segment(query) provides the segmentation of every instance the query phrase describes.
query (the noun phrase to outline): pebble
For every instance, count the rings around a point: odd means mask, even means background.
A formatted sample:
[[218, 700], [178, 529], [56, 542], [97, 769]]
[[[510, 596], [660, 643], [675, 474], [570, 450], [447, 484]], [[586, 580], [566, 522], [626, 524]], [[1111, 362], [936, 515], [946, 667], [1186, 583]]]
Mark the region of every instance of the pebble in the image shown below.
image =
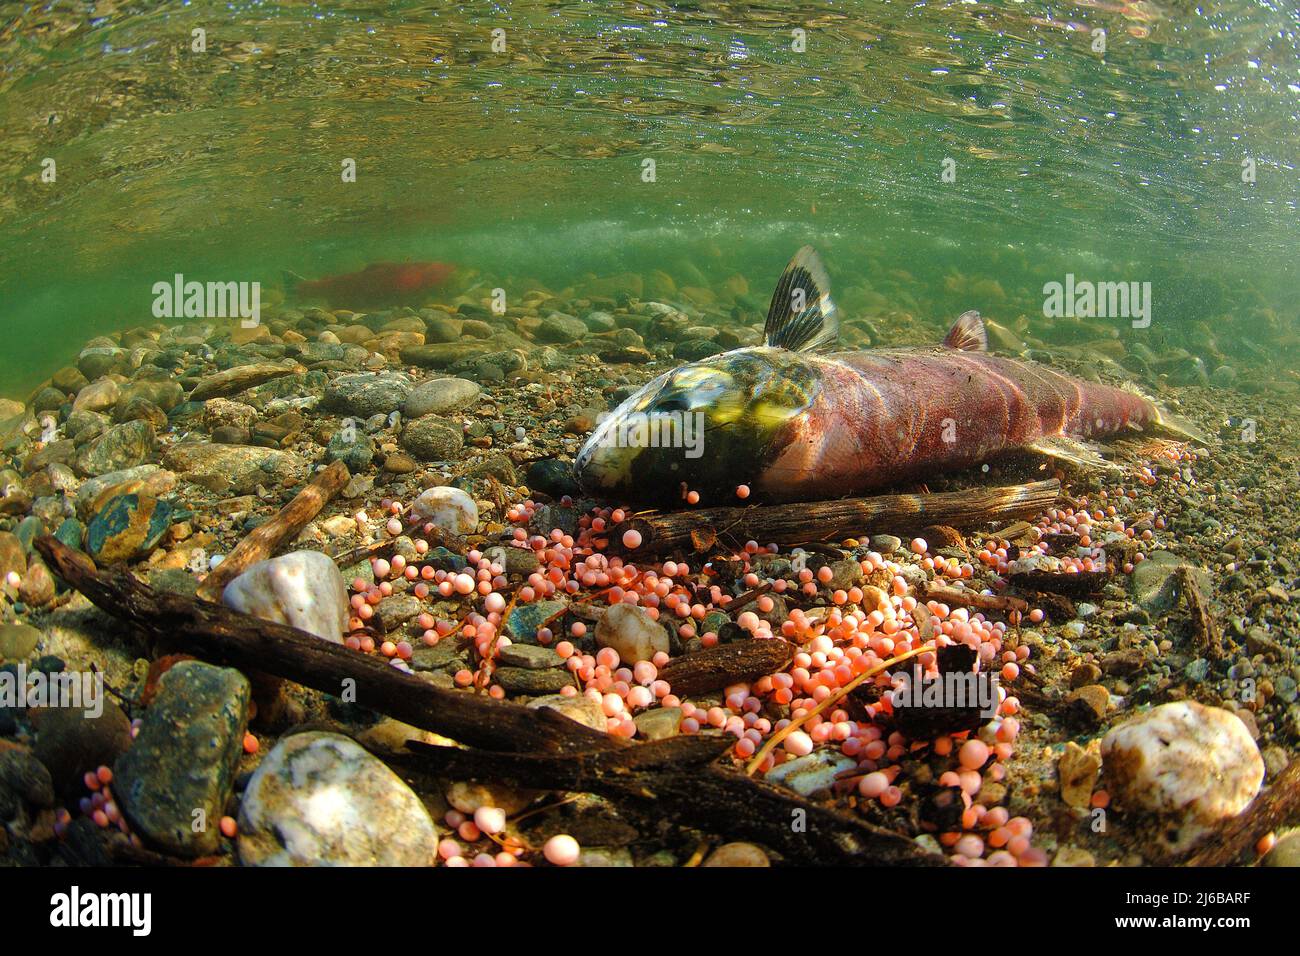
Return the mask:
[[409, 421], [404, 426], [399, 440], [403, 448], [417, 459], [423, 461], [447, 461], [457, 456], [464, 444], [463, 432], [460, 428], [435, 415], [431, 415]]
[[334, 561], [326, 555], [315, 551], [297, 551], [256, 563], [228, 583], [222, 593], [222, 601], [227, 606], [262, 619], [292, 626], [334, 643], [341, 643], [349, 621], [349, 601], [346, 584]]
[[621, 603], [607, 608], [597, 625], [595, 635], [597, 644], [602, 647], [611, 647], [617, 652], [622, 663], [629, 666], [638, 661], [650, 660], [657, 651], [667, 653], [670, 649], [670, 640], [667, 631], [642, 607]]
[[1231, 712], [1190, 701], [1166, 703], [1131, 718], [1110, 731], [1102, 741], [1101, 748], [1106, 783], [1118, 806], [1146, 810], [1205, 826], [1240, 813], [1258, 793], [1264, 776], [1264, 764], [1258, 747], [1243, 722]]
[[83, 774], [88, 770], [103, 765], [111, 766], [130, 746], [132, 741], [130, 721], [116, 702], [104, 696], [102, 713], [97, 716], [87, 716], [83, 710], [74, 708], [46, 708], [32, 712], [31, 718], [36, 731], [34, 753], [50, 771], [56, 790], [65, 795], [81, 796]]
[[458, 536], [470, 534], [476, 530], [479, 519], [478, 508], [473, 498], [463, 490], [449, 486], [438, 486], [424, 490], [412, 504], [410, 511], [411, 517], [433, 525], [446, 533]]
[[607, 719], [600, 704], [584, 694], [565, 697], [559, 693], [535, 698], [529, 701], [526, 706], [534, 709], [544, 707], [556, 710], [580, 724], [602, 732], [606, 731]]
[[766, 780], [786, 787], [805, 797], [824, 791], [830, 791], [834, 785], [838, 774], [857, 765], [856, 760], [830, 748], [825, 748], [780, 764], [766, 774]]
[[[1179, 598], [1178, 578], [1180, 569], [1191, 566], [1188, 562], [1167, 551], [1155, 551], [1135, 567], [1128, 580], [1131, 596], [1140, 607], [1153, 615], [1166, 613], [1173, 608]], [[1210, 594], [1210, 583], [1207, 575], [1199, 569], [1193, 569], [1198, 585], [1205, 594]]]
[[158, 441], [153, 427], [148, 421], [132, 421], [110, 427], [100, 436], [82, 447], [74, 459], [73, 468], [83, 477], [93, 477], [109, 472], [135, 467], [149, 462], [157, 449]]
[[41, 630], [24, 623], [11, 622], [0, 625], [0, 661], [21, 661], [31, 656], [43, 636]]
[[502, 810], [509, 816], [515, 815], [530, 805], [538, 795], [538, 791], [508, 787], [498, 783], [486, 783], [457, 781], [451, 784], [445, 794], [447, 802], [456, 810], [470, 817], [482, 807], [494, 807]]
[[133, 829], [147, 841], [171, 853], [192, 857], [214, 853], [219, 843], [218, 823], [233, 789], [235, 772], [242, 753], [251, 697], [250, 683], [239, 671], [185, 659], [171, 667], [160, 679], [156, 698], [146, 711], [134, 744], [114, 765], [114, 793]]
[[377, 414], [386, 414], [402, 408], [412, 390], [411, 380], [405, 374], [383, 372], [379, 373], [360, 373], [341, 376], [333, 381], [325, 390], [324, 403], [326, 407], [364, 418]]
[[766, 853], [753, 843], [736, 842], [721, 845], [712, 851], [701, 864], [702, 867], [770, 867], [771, 863]]
[[407, 398], [402, 412], [412, 419], [432, 414], [445, 415], [461, 410], [476, 400], [483, 390], [478, 384], [462, 378], [444, 377], [427, 380], [416, 386]]
[[419, 797], [387, 766], [349, 738], [339, 734], [315, 731], [284, 736], [268, 753], [251, 778], [241, 803], [238, 821], [238, 854], [243, 866], [431, 866], [435, 860], [437, 835], [432, 819]]

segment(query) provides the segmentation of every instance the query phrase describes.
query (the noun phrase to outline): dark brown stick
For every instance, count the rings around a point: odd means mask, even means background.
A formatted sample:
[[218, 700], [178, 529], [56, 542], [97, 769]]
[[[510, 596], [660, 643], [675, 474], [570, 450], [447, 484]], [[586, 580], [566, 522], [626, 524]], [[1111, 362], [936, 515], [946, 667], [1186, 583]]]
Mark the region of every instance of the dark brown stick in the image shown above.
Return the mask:
[[731, 684], [755, 680], [784, 669], [793, 658], [794, 648], [783, 639], [749, 639], [719, 645], [676, 658], [659, 670], [658, 677], [668, 682], [676, 695], [703, 693], [726, 687]]
[[1231, 865], [1247, 852], [1253, 853], [1256, 843], [1267, 834], [1280, 828], [1300, 812], [1300, 760], [1292, 760], [1268, 788], [1258, 795], [1243, 812], [1227, 821], [1201, 843], [1201, 848], [1186, 859], [1186, 866], [1217, 867]]
[[641, 761], [635, 766], [621, 753], [560, 758], [493, 753], [427, 745], [413, 741], [407, 744], [427, 761], [428, 769], [449, 777], [500, 781], [532, 788], [594, 792], [650, 812], [660, 819], [666, 816], [699, 829], [761, 843], [779, 852], [786, 862], [808, 865], [878, 865], [943, 866], [944, 857], [923, 851], [913, 840], [843, 813], [801, 800], [790, 791], [713, 765], [684, 772], [684, 765], [701, 756], [685, 752], [680, 760], [651, 759], [650, 748], [664, 747], [663, 757], [688, 748], [681, 737], [631, 748]]
[[923, 597], [928, 600], [934, 600], [945, 604], [975, 608], [979, 610], [1008, 611], [1028, 611], [1029, 603], [1022, 598], [1006, 595], [986, 595], [966, 589], [931, 585], [924, 588]]
[[[1059, 482], [1054, 479], [1026, 484], [932, 494], [903, 494], [810, 503], [701, 509], [635, 516], [616, 526], [608, 535], [612, 550], [638, 555], [665, 553], [680, 549], [693, 549], [691, 533], [705, 527], [717, 529], [718, 537], [737, 545], [749, 540], [785, 542], [841, 539], [869, 532], [940, 524], [957, 527], [970, 527], [996, 521], [1033, 516], [1052, 506], [1059, 492]], [[624, 532], [633, 528], [642, 534], [642, 546], [630, 551], [621, 547]]]
[[467, 744], [493, 749], [568, 752], [611, 749], [623, 743], [553, 712], [536, 710], [437, 687], [420, 678], [402, 672], [374, 657], [362, 654], [288, 626], [262, 620], [219, 605], [153, 589], [123, 571], [96, 571], [88, 557], [45, 535], [34, 545], [66, 581], [106, 612], [132, 624], [164, 644], [246, 670], [264, 671], [337, 696], [351, 690], [357, 704]]
[[[63, 579], [102, 609], [170, 645], [192, 651], [205, 659], [249, 670], [263, 671], [336, 695], [351, 689], [358, 704], [490, 752], [453, 749], [447, 759], [479, 760], [476, 770], [536, 786], [549, 778], [562, 790], [574, 779], [567, 760], [546, 762], [545, 755], [581, 758], [575, 767], [605, 767], [589, 784], [612, 799], [655, 801], [683, 822], [732, 838], [751, 839], [774, 847], [790, 860], [808, 863], [943, 865], [943, 857], [928, 853], [908, 838], [800, 799], [795, 794], [719, 766], [699, 764], [713, 745], [680, 744], [605, 762], [604, 753], [645, 747], [592, 730], [548, 708], [533, 710], [482, 696], [440, 688], [380, 661], [287, 626], [260, 620], [214, 603], [154, 590], [123, 571], [97, 571], [90, 559], [47, 534], [34, 545]], [[661, 766], [666, 754], [689, 766]]]
[[208, 600], [218, 601], [226, 584], [253, 564], [270, 557], [285, 543], [294, 539], [325, 505], [349, 480], [351, 476], [345, 462], [336, 461], [320, 472], [287, 504], [270, 520], [251, 531], [200, 584], [197, 590], [198, 597]]

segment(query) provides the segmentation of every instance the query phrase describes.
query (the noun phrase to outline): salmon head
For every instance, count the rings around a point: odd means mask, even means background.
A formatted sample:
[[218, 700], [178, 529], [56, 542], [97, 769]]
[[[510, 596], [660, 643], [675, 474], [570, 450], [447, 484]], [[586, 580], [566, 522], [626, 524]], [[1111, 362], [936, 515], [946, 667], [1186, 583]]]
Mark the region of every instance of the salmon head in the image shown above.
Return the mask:
[[765, 346], [741, 348], [678, 367], [649, 382], [602, 419], [575, 459], [575, 475], [583, 491], [597, 496], [643, 500], [680, 500], [682, 483], [711, 501], [733, 500], [736, 473], [759, 474], [779, 458], [803, 431], [806, 419], [822, 391], [823, 375], [819, 362], [806, 353], [835, 338], [834, 306], [826, 292], [825, 274], [810, 247], [798, 252], [778, 284], [768, 318]]

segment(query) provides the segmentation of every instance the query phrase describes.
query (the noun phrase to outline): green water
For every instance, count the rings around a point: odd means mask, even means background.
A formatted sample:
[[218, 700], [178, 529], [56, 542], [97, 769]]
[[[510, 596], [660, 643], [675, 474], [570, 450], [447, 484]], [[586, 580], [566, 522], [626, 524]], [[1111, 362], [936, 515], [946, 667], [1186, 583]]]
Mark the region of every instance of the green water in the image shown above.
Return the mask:
[[[1300, 92], [1300, 15], [1291, 0], [1043, 2], [636, 3], [218, 3], [196, 2], [0, 3], [0, 392], [21, 398], [98, 333], [153, 323], [151, 285], [181, 272], [189, 279], [277, 283], [283, 267], [311, 276], [353, 270], [375, 260], [438, 259], [459, 263], [465, 276], [521, 294], [540, 282], [557, 289], [596, 276], [663, 269], [681, 285], [710, 284], [740, 271], [762, 301], [789, 253], [807, 241], [823, 250], [844, 309], [884, 323], [899, 309], [939, 328], [966, 307], [1021, 329], [1041, 321], [1042, 284], [1072, 274], [1088, 280], [1152, 282], [1152, 328], [1117, 332], [1169, 350], [1217, 335], [1216, 360], [1292, 361], [1300, 286], [1296, 268]], [[356, 160], [356, 182], [342, 182], [343, 160]], [[191, 49], [195, 29], [205, 30], [206, 52]], [[54, 160], [57, 179], [43, 182], [43, 160]]]

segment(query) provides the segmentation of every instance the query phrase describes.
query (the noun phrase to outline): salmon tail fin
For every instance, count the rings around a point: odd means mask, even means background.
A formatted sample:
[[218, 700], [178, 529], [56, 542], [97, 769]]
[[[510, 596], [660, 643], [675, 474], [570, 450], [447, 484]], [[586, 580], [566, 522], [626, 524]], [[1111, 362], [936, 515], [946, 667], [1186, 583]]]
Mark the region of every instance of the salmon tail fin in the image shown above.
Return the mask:
[[307, 281], [303, 276], [289, 270], [282, 270], [282, 282], [286, 291], [296, 291], [299, 285]]
[[1149, 429], [1177, 439], [1192, 441], [1208, 446], [1211, 441], [1203, 430], [1187, 419], [1169, 412], [1160, 403], [1133, 384], [1127, 383], [1122, 386], [1124, 390], [1140, 397], [1152, 406], [1153, 413], [1148, 425]]
[[1183, 417], [1172, 414], [1163, 408], [1157, 403], [1153, 402], [1155, 410], [1155, 415], [1151, 423], [1152, 429], [1176, 438], [1192, 441], [1202, 445], [1209, 445], [1210, 441], [1207, 435], [1197, 425]]
[[1089, 444], [1066, 436], [1046, 436], [1028, 445], [1028, 449], [1052, 459], [1081, 468], [1108, 471], [1121, 471], [1122, 467], [1103, 457], [1098, 446]]
[[943, 345], [960, 350], [982, 352], [988, 351], [987, 333], [979, 311], [972, 310], [964, 313], [957, 318], [943, 341]]
[[817, 254], [811, 246], [804, 246], [792, 258], [782, 275], [773, 294], [765, 325], [765, 341], [768, 346], [784, 348], [794, 351], [813, 351], [832, 346], [837, 342], [839, 325], [836, 308], [829, 294], [829, 278]]

